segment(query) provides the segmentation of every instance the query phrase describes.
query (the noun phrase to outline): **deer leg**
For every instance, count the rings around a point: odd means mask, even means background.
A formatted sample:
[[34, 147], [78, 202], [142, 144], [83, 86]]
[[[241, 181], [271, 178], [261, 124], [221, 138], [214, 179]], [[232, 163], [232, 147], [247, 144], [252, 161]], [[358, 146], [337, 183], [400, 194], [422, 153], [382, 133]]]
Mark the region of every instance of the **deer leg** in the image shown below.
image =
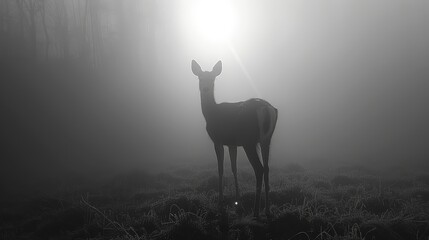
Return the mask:
[[219, 206], [222, 206], [223, 196], [223, 171], [224, 153], [224, 148], [222, 144], [216, 144], [216, 142], [214, 146], [218, 162], [218, 166], [219, 182]]
[[231, 166], [234, 177], [236, 194], [236, 200], [234, 201], [238, 202], [239, 198], [239, 192], [237, 176], [237, 146], [229, 146], [229, 151], [231, 163]]
[[264, 174], [265, 194], [265, 212], [267, 216], [268, 216], [270, 212], [269, 211], [270, 204], [269, 203], [269, 193], [270, 189], [269, 182], [269, 168], [268, 161], [269, 157], [270, 143], [268, 142], [266, 143], [262, 143], [261, 146], [261, 152], [263, 160], [264, 170]]
[[256, 149], [256, 145], [253, 145], [249, 146], [245, 146], [244, 149], [249, 160], [254, 170], [256, 178], [256, 188], [255, 199], [254, 212], [254, 216], [257, 217], [259, 216], [260, 198], [262, 185], [263, 169], [263, 167], [259, 159], [259, 157]]

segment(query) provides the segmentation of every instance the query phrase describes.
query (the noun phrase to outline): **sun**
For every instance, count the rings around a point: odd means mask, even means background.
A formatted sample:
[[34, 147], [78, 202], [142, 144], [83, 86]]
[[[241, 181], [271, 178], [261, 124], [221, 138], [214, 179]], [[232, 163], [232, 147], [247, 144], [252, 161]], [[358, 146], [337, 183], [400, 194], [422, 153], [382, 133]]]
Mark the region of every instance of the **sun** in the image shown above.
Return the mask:
[[203, 40], [215, 43], [226, 43], [230, 41], [234, 33], [237, 22], [236, 17], [233, 10], [231, 5], [228, 1], [216, 0], [201, 0], [195, 2], [191, 8], [190, 17], [190, 21], [192, 25], [192, 29], [193, 33], [197, 34], [197, 38], [202, 38]]

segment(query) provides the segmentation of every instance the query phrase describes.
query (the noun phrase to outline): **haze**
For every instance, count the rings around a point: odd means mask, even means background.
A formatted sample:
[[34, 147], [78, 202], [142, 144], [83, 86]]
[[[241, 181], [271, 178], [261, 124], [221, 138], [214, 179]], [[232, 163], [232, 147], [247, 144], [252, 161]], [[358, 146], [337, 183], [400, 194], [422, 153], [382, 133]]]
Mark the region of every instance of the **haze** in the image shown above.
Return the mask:
[[[4, 189], [61, 180], [70, 176], [106, 176], [133, 169], [142, 169], [149, 172], [160, 171], [180, 166], [191, 167], [195, 165], [217, 164], [212, 144], [205, 130], [205, 122], [201, 112], [198, 79], [191, 73], [190, 64], [192, 59], [198, 60], [204, 70], [210, 70], [219, 59], [223, 61], [223, 71], [216, 81], [215, 95], [218, 102], [232, 102], [258, 97], [268, 100], [280, 111], [277, 128], [273, 138], [271, 163], [273, 167], [291, 163], [334, 167], [341, 164], [355, 164], [415, 166], [426, 166], [429, 154], [429, 93], [429, 2], [413, 0], [345, 1], [262, 1], [234, 0], [229, 2], [234, 20], [233, 32], [224, 41], [211, 41], [199, 33], [191, 13], [196, 0], [121, 1], [49, 0], [26, 6], [17, 1], [0, 1], [1, 116], [1, 182]], [[240, 149], [238, 167], [249, 166], [244, 154]]]

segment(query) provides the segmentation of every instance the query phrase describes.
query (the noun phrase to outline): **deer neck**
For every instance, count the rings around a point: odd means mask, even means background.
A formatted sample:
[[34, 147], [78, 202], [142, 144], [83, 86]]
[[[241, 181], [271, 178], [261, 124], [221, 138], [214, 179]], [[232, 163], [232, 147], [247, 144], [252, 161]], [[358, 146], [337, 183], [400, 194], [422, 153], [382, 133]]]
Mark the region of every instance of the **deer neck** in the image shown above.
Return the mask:
[[214, 91], [211, 91], [207, 92], [201, 92], [201, 105], [204, 118], [205, 116], [206, 122], [209, 122], [214, 119], [214, 116], [216, 113], [217, 106], [214, 95]]

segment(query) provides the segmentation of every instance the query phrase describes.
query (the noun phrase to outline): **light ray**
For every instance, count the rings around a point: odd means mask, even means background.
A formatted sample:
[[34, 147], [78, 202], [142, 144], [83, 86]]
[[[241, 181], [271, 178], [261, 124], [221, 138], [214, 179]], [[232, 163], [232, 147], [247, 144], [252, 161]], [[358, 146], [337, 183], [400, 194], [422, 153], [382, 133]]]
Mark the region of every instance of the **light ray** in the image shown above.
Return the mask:
[[261, 95], [254, 82], [247, 69], [244, 65], [241, 59], [237, 53], [232, 43], [228, 42], [227, 45], [235, 59], [239, 65], [245, 76], [249, 84], [254, 92], [256, 93], [257, 97], [261, 97]]

